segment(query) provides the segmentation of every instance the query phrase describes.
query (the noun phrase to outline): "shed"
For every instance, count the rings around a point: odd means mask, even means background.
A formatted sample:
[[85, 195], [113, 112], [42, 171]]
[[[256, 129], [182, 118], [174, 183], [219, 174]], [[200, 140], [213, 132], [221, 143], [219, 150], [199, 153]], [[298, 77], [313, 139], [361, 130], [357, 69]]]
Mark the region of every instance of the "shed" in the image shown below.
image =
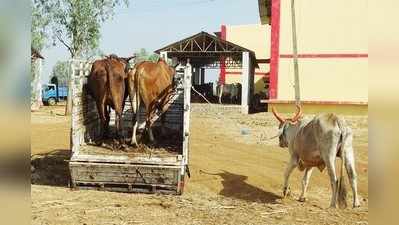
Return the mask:
[[[180, 62], [186, 62], [188, 59], [193, 68], [193, 77], [194, 83], [203, 83], [205, 74], [204, 72], [204, 68], [219, 68], [222, 70], [226, 70], [226, 68], [242, 68], [242, 84], [241, 113], [248, 114], [251, 103], [250, 99], [254, 91], [253, 83], [255, 67], [258, 67], [255, 54], [253, 51], [231, 42], [225, 40], [221, 37], [220, 37], [203, 31], [154, 51], [164, 57], [170, 58], [175, 61]], [[225, 81], [223, 76], [219, 76], [219, 82], [224, 83]]]

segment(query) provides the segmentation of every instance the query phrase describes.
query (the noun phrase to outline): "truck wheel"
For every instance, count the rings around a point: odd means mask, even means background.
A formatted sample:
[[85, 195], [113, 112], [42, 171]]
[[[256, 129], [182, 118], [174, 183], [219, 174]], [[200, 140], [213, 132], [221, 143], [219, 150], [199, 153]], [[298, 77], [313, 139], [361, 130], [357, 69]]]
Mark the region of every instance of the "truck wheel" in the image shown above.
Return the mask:
[[51, 107], [52, 106], [56, 105], [56, 101], [55, 98], [50, 98], [48, 99], [48, 103]]

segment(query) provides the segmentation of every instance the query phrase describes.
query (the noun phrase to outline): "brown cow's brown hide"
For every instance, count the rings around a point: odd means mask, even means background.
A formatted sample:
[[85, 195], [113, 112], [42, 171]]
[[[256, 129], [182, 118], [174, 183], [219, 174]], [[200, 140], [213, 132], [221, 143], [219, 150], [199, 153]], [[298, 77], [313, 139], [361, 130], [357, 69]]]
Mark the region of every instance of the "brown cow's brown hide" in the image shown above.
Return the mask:
[[[146, 108], [147, 116], [149, 116], [155, 109], [155, 105], [156, 101], [165, 98], [168, 93], [167, 89], [172, 87], [173, 78], [175, 71], [167, 65], [162, 59], [156, 63], [148, 61], [141, 62], [135, 66], [134, 74], [129, 73], [129, 89], [131, 88], [131, 84], [135, 84], [134, 87], [139, 89], [139, 93], [142, 100]], [[162, 103], [161, 106], [162, 109]]]
[[126, 85], [126, 79], [127, 75], [125, 71], [128, 63], [115, 56], [111, 56], [104, 59], [96, 60], [93, 64], [87, 83], [88, 91], [95, 101], [99, 115], [103, 128], [103, 136], [108, 132], [109, 114], [108, 106], [114, 109], [116, 113], [116, 124], [118, 133], [121, 131], [121, 118], [124, 106], [124, 102], [127, 96]]
[[[128, 85], [129, 93], [133, 108], [135, 110], [136, 116], [133, 120], [135, 125], [134, 124], [132, 139], [132, 144], [137, 144], [136, 137], [137, 123], [139, 113], [137, 113], [140, 102], [142, 100], [145, 106], [146, 112], [146, 126], [151, 141], [153, 141], [153, 137], [151, 129], [153, 118], [158, 109], [161, 114], [167, 110], [170, 104], [168, 100], [173, 94], [173, 78], [175, 73], [174, 69], [167, 65], [167, 63], [161, 58], [157, 63], [146, 61], [137, 64], [134, 68], [128, 75]], [[164, 116], [162, 120], [164, 122]]]

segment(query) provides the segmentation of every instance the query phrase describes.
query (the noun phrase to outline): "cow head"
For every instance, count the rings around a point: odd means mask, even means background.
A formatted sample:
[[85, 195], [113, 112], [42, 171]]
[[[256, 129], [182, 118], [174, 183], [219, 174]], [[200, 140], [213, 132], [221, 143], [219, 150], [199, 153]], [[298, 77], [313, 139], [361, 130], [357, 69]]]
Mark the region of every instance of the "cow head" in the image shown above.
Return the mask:
[[284, 118], [278, 113], [274, 107], [272, 107], [272, 110], [273, 114], [279, 122], [279, 129], [278, 134], [270, 139], [274, 138], [279, 137], [279, 146], [285, 148], [283, 147], [288, 147], [288, 144], [291, 138], [295, 132], [297, 128], [297, 124], [302, 115], [302, 108], [298, 105], [296, 105], [297, 109], [297, 111], [293, 118]]
[[123, 64], [125, 72], [126, 73], [131, 69], [130, 66], [129, 61], [136, 57], [136, 55], [134, 55], [130, 57], [120, 57], [114, 54], [112, 54], [107, 57], [107, 58], [113, 60], [111, 59], [118, 61], [118, 62]]

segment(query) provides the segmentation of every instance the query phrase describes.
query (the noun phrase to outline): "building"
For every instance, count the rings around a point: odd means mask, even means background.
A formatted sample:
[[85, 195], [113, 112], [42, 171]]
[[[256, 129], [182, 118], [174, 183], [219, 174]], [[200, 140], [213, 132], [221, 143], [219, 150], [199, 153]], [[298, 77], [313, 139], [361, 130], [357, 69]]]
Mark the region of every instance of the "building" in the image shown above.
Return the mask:
[[[268, 78], [270, 69], [268, 64], [270, 56], [270, 26], [268, 25], [252, 24], [254, 25], [246, 25], [230, 26], [222, 25], [220, 34], [222, 39], [226, 40], [244, 47], [249, 49], [255, 52], [257, 60], [259, 67], [255, 69], [254, 81], [254, 93], [267, 92]], [[241, 83], [241, 69], [225, 69], [222, 67], [220, 71], [221, 80], [227, 83]]]
[[[296, 26], [298, 49], [300, 95], [302, 104], [306, 112], [330, 111], [348, 114], [367, 114], [368, 98], [368, 48], [367, 1], [359, 0], [344, 0], [330, 1], [308, 0], [295, 0]], [[292, 111], [295, 97], [294, 84], [293, 53], [292, 46], [291, 1], [271, 0], [271, 38], [265, 38], [265, 43], [271, 41], [270, 50], [270, 74], [269, 105], [274, 106], [281, 111]], [[260, 3], [266, 1], [259, 0], [260, 12], [267, 12], [266, 3], [263, 7]], [[268, 22], [267, 13], [260, 13], [262, 21]]]
[[[346, 114], [368, 114], [368, 51], [367, 2], [362, 0], [339, 0], [335, 1], [303, 0], [295, 0], [296, 25], [298, 52], [300, 97], [302, 105], [306, 113], [327, 112], [334, 112]], [[283, 112], [293, 112], [295, 102], [295, 81], [293, 61], [293, 53], [291, 5], [291, 1], [273, 0], [259, 0], [259, 12], [262, 25], [221, 26], [220, 37], [254, 51], [260, 68], [255, 70], [255, 93], [268, 92], [265, 102]], [[227, 83], [240, 82], [240, 70], [221, 69], [219, 78]]]

